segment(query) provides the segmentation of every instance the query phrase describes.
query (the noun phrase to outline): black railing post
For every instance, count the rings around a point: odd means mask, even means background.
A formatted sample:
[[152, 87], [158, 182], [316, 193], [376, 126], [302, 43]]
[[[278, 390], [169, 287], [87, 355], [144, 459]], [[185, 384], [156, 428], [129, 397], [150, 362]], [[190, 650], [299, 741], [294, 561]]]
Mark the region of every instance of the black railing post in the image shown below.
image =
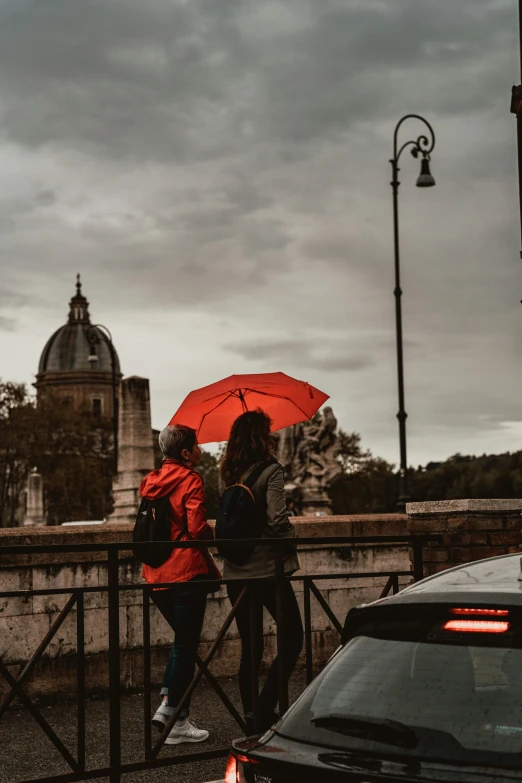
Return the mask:
[[85, 770], [86, 756], [86, 733], [85, 710], [85, 670], [84, 617], [84, 593], [78, 592], [76, 601], [77, 605], [77, 759], [79, 767], [82, 771]]
[[108, 552], [108, 611], [109, 633], [109, 716], [110, 722], [109, 755], [111, 771], [110, 778], [110, 783], [120, 783], [121, 777], [121, 725], [120, 702], [120, 651], [119, 644], [120, 640], [119, 605], [119, 553], [117, 548], [110, 548]]
[[143, 638], [143, 681], [144, 713], [144, 734], [145, 758], [150, 760], [152, 745], [151, 716], [151, 693], [150, 670], [151, 663], [150, 642], [150, 602], [148, 589], [144, 588], [142, 596], [142, 606], [143, 612], [142, 616]]
[[287, 645], [287, 636], [285, 626], [284, 583], [284, 555], [283, 550], [278, 548], [275, 554], [276, 578], [276, 613], [277, 635], [278, 679], [279, 710], [281, 716], [288, 710], [289, 702], [288, 691], [287, 660], [288, 656]]
[[423, 550], [423, 541], [413, 538], [412, 542], [413, 564], [413, 571], [414, 581], [421, 581], [424, 577]]
[[313, 679], [313, 664], [311, 614], [310, 587], [308, 579], [304, 578], [303, 581], [304, 615], [305, 650], [306, 664], [306, 680], [308, 685]]

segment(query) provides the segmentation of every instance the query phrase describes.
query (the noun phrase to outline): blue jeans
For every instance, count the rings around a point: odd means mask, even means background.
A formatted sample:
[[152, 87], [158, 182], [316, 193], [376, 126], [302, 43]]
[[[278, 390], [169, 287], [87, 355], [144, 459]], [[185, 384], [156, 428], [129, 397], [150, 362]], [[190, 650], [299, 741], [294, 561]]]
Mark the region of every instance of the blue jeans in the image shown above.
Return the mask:
[[[206, 606], [207, 594], [196, 590], [192, 593], [184, 589], [175, 588], [167, 590], [157, 590], [152, 592], [152, 599], [174, 632], [174, 643], [170, 652], [162, 684], [161, 694], [168, 694], [168, 706], [175, 708], [180, 707], [180, 702], [195, 673], [195, 656], [197, 652], [203, 624]], [[189, 715], [190, 697], [183, 704], [183, 710], [180, 715], [180, 720], [185, 718]]]

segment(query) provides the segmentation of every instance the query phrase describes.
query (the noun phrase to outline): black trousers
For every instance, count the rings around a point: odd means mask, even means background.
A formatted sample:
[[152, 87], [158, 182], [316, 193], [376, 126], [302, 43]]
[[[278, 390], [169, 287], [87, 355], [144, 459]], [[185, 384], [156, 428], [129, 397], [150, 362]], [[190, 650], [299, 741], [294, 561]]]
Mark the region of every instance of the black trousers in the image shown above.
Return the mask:
[[[241, 662], [238, 676], [240, 693], [245, 716], [251, 715], [253, 710], [252, 689], [252, 670], [251, 655], [254, 657], [255, 670], [258, 674], [263, 656], [264, 641], [263, 636], [263, 606], [276, 620], [276, 587], [275, 583], [259, 584], [249, 583], [248, 592], [243, 599], [236, 614], [236, 621], [242, 644]], [[303, 647], [303, 628], [298, 604], [290, 582], [284, 581], [282, 585], [283, 610], [284, 616], [283, 641], [286, 653], [285, 658], [286, 667], [285, 676], [288, 682]], [[278, 701], [278, 656], [271, 665], [259, 698], [260, 715], [269, 715], [274, 712]], [[245, 584], [238, 580], [238, 583], [228, 583], [227, 588], [229, 598], [233, 605]], [[255, 642], [253, 651], [251, 644], [251, 619], [254, 623], [253, 632]], [[251, 613], [251, 596], [253, 604]]]

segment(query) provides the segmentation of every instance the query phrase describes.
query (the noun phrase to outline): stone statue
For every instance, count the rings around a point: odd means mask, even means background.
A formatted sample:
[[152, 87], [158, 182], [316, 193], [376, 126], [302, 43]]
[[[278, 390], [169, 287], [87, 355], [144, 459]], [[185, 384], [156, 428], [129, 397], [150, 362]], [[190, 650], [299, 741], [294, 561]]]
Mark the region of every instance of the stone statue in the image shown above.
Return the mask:
[[330, 514], [332, 506], [326, 490], [343, 470], [338, 460], [337, 421], [331, 407], [326, 407], [322, 412], [315, 415], [310, 421], [291, 426], [280, 431], [277, 440], [277, 456], [285, 471], [287, 492], [297, 499], [303, 514]]
[[42, 476], [38, 471], [36, 467], [33, 467], [27, 481], [27, 498], [26, 515], [22, 525], [27, 526], [45, 526], [47, 523], [44, 511], [44, 501]]

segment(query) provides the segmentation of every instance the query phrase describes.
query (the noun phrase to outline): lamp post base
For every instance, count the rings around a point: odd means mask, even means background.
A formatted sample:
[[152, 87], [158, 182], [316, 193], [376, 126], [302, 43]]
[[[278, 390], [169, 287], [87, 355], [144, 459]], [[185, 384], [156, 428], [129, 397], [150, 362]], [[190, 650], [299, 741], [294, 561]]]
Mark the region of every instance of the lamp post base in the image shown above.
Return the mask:
[[410, 502], [411, 498], [407, 496], [402, 496], [398, 499], [396, 508], [398, 513], [406, 513], [406, 505]]

